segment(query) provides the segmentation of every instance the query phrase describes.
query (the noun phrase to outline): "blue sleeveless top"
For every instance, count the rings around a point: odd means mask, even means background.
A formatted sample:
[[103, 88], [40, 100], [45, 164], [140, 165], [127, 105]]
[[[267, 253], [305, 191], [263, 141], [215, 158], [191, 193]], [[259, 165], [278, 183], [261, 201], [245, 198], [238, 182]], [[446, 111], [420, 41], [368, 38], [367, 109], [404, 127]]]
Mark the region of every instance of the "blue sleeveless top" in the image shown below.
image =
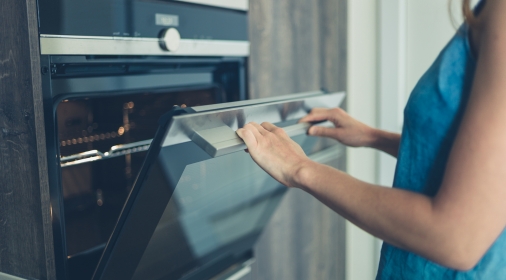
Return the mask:
[[[412, 92], [404, 111], [404, 123], [393, 187], [404, 189], [433, 196], [437, 193], [442, 181], [450, 151], [463, 115], [467, 103], [476, 66], [468, 40], [468, 27], [463, 25], [420, 80]], [[407, 279], [411, 280], [426, 279], [506, 279], [506, 230], [499, 237], [477, 265], [469, 271], [459, 271], [446, 268], [408, 251], [402, 250], [386, 243], [382, 247], [377, 279]]]

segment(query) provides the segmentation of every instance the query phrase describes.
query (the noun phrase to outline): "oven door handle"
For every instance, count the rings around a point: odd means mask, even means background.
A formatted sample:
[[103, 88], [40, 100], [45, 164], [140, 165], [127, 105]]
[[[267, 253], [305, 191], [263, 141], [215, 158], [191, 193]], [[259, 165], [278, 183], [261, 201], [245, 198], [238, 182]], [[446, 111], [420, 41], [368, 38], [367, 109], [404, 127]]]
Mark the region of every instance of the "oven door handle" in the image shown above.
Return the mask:
[[[233, 129], [228, 126], [225, 125], [214, 128], [208, 129], [193, 132], [192, 141], [196, 144], [212, 157], [217, 157], [236, 152], [246, 149], [246, 146], [244, 142], [236, 133]], [[308, 129], [312, 126], [315, 125], [327, 127], [335, 127], [329, 120], [324, 122], [316, 123], [298, 123], [290, 126], [282, 127], [289, 137], [293, 137], [307, 133]]]

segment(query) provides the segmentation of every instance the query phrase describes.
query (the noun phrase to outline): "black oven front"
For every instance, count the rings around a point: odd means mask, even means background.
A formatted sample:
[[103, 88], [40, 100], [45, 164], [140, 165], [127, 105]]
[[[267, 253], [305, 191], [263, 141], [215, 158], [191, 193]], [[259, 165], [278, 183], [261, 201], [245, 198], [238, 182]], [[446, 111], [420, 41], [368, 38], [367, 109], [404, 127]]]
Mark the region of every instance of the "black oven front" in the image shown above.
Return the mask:
[[247, 29], [248, 1], [164, 0], [97, 0], [85, 1], [63, 0], [38, 0], [42, 79], [46, 132], [55, 260], [58, 279], [90, 279], [144, 161], [148, 148], [158, 128], [160, 116], [175, 107], [192, 107], [247, 99], [247, 59], [249, 52]]
[[90, 56], [42, 56], [42, 63], [48, 156], [49, 162], [56, 263], [60, 277], [71, 279], [90, 279], [102, 251], [112, 232], [122, 208], [138, 174], [151, 141], [157, 131], [159, 118], [174, 107], [192, 107], [246, 99], [245, 58], [237, 57], [168, 57]]

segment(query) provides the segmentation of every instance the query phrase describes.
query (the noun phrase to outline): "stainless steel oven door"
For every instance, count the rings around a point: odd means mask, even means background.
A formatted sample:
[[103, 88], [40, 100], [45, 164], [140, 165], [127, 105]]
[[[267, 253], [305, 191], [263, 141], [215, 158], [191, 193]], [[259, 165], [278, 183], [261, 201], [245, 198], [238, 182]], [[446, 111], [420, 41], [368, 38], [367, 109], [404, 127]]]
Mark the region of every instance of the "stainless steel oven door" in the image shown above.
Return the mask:
[[280, 97], [172, 110], [162, 119], [157, 133], [151, 144], [145, 161], [92, 279], [200, 279], [212, 277], [212, 274], [243, 260], [247, 256], [283, 195], [286, 189], [258, 167], [244, 151], [244, 144], [235, 136], [235, 131], [249, 122], [270, 122], [286, 129], [293, 140], [300, 144], [307, 155], [315, 161], [334, 166], [345, 149], [334, 140], [306, 136], [308, 126], [296, 123], [314, 107], [338, 107], [344, 97], [344, 93], [327, 94], [320, 92], [313, 92]]

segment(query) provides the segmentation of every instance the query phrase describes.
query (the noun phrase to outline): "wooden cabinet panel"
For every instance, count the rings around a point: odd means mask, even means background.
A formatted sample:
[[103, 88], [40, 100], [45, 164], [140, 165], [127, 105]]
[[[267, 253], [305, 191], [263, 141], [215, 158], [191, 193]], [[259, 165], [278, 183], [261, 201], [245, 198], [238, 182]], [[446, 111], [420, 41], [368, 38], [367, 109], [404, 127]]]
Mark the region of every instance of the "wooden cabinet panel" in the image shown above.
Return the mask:
[[251, 44], [250, 65], [249, 69], [250, 97], [255, 98], [315, 90], [324, 87], [330, 91], [346, 90], [346, 61], [347, 43], [346, 39], [347, 13], [347, 0], [251, 0], [249, 14], [249, 37]]
[[[250, 0], [250, 33], [251, 53], [249, 61], [249, 90], [250, 98], [256, 98], [316, 90], [324, 88], [330, 91], [346, 90], [347, 12], [347, 0]], [[289, 190], [255, 248], [256, 261], [252, 267], [251, 279], [345, 279], [345, 220], [305, 192], [298, 190]], [[340, 168], [345, 169], [345, 156], [340, 159]]]
[[39, 55], [37, 13], [35, 0], [1, 0], [0, 6], [0, 183], [0, 271], [11, 274], [29, 278], [50, 279], [55, 277], [50, 216], [49, 193], [47, 177], [47, 163], [46, 158]]

